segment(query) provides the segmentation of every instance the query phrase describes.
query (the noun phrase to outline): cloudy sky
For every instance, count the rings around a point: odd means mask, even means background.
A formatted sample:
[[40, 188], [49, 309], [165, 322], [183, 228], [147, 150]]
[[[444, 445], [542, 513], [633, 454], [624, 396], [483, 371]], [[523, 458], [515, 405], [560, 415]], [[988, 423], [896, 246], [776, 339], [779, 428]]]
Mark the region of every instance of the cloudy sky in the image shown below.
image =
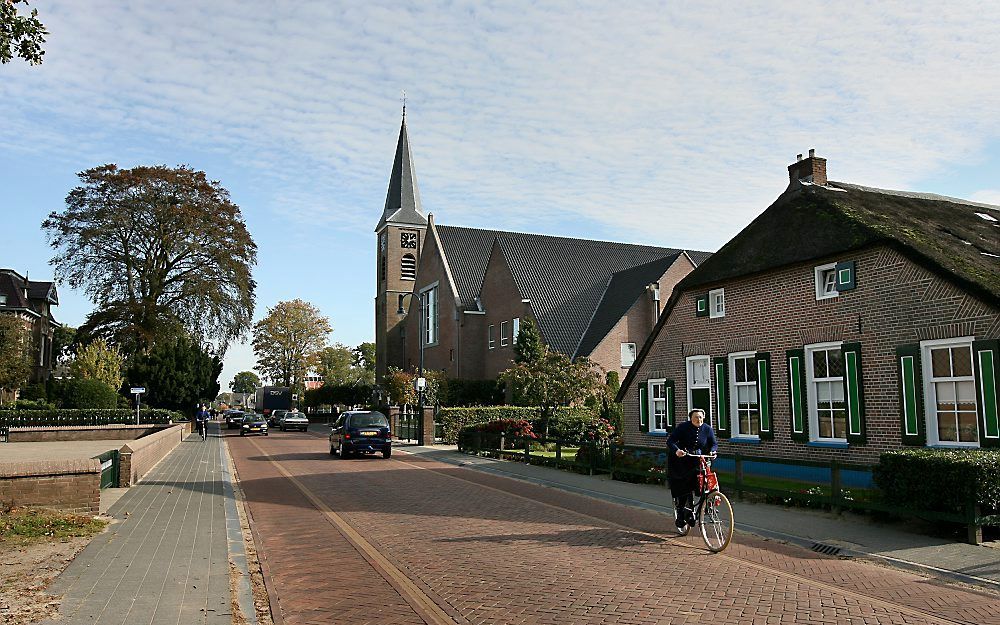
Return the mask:
[[[31, 0], [50, 32], [43, 66], [31, 67], [19, 60], [0, 67], [0, 264], [28, 272], [33, 279], [50, 279], [50, 250], [38, 225], [50, 211], [61, 209], [78, 171], [103, 163], [189, 165], [222, 182], [240, 206], [260, 250], [256, 318], [280, 300], [300, 297], [316, 304], [333, 322], [332, 340], [352, 345], [373, 339], [375, 226], [381, 213], [400, 119], [401, 91], [406, 91], [408, 125], [424, 207], [441, 223], [714, 250], [742, 228], [785, 188], [788, 163], [811, 147], [827, 159], [831, 179], [880, 187], [933, 192], [1000, 204], [1000, 3], [926, 2], [749, 3], [611, 2], [360, 2]], [[92, 304], [64, 286], [57, 317], [72, 326], [81, 323]], [[254, 361], [248, 347], [236, 344], [227, 355], [222, 387]]]

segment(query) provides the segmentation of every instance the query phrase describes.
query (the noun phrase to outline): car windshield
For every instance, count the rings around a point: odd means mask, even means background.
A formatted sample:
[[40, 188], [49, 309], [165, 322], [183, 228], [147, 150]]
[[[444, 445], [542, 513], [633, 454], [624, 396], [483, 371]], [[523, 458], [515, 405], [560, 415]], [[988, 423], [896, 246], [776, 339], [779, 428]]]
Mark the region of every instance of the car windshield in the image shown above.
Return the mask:
[[386, 418], [382, 413], [376, 412], [370, 413], [355, 414], [350, 417], [350, 427], [366, 427], [379, 426], [386, 427], [388, 426], [388, 422]]
[[244, 422], [252, 422], [258, 419], [255, 415], [245, 415], [243, 419]]

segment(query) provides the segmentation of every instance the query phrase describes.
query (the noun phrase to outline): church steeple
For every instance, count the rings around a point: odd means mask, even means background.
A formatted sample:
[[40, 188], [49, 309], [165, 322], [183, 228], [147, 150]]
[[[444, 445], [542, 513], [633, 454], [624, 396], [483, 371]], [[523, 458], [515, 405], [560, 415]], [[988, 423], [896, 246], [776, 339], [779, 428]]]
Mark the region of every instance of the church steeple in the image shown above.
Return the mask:
[[415, 171], [407, 133], [404, 105], [402, 122], [398, 140], [383, 213], [376, 228], [376, 232], [382, 229], [387, 222], [411, 225], [426, 226], [427, 219], [422, 210]]

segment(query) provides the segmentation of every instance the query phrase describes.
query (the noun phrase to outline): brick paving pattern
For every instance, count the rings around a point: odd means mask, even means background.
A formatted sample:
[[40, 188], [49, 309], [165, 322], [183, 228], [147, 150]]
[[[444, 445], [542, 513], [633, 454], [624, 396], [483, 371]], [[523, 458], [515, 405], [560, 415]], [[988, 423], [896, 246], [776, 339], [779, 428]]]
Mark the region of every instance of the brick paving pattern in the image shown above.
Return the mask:
[[740, 534], [724, 554], [709, 554], [698, 536], [678, 538], [670, 532], [671, 519], [661, 514], [610, 503], [408, 455], [340, 460], [327, 455], [325, 441], [308, 434], [289, 434], [251, 440], [229, 439], [285, 622], [420, 623], [422, 619], [289, 479], [284, 478], [272, 460], [361, 534], [459, 623], [538, 623], [830, 623], [1000, 623], [1000, 600], [997, 596], [958, 588], [913, 574], [828, 556]]

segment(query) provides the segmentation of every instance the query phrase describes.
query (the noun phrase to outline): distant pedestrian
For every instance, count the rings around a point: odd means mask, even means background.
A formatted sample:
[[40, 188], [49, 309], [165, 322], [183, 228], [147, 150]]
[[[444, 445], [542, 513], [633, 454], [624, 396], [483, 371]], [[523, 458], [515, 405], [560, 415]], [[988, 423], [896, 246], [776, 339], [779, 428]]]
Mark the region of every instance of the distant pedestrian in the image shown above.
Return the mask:
[[196, 421], [203, 441], [207, 440], [207, 427], [210, 414], [206, 406], [202, 403], [196, 415]]

